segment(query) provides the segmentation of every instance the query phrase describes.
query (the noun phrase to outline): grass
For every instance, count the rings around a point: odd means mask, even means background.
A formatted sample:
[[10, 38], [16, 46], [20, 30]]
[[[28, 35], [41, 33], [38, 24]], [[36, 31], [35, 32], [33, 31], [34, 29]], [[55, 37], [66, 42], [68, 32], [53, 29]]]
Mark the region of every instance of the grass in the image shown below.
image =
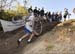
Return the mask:
[[47, 49], [48, 51], [54, 48], [54, 45], [50, 44], [46, 47], [46, 51]]

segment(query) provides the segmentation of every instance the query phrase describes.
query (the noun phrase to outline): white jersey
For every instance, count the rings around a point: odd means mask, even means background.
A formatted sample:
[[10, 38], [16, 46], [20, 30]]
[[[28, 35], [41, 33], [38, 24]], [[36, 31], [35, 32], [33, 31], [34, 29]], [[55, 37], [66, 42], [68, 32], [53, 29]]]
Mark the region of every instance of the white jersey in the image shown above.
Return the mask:
[[33, 30], [33, 26], [32, 28], [34, 20], [34, 15], [32, 15], [27, 19], [30, 21], [26, 22], [25, 26], [31, 33]]

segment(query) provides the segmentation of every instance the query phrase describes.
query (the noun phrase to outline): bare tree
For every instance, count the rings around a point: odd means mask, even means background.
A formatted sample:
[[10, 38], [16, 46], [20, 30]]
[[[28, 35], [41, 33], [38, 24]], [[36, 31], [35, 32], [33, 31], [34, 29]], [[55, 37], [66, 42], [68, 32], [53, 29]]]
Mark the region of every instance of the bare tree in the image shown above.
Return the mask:
[[23, 0], [24, 6], [26, 9], [29, 2], [29, 0]]
[[[3, 9], [8, 7], [10, 10], [13, 2], [19, 3], [17, 2], [21, 0], [0, 0], [0, 10], [4, 10]], [[29, 0], [23, 0], [24, 7], [26, 8], [26, 6]]]
[[27, 0], [22, 1], [24, 2], [24, 7], [26, 7], [27, 1]]
[[0, 10], [1, 10], [6, 7], [8, 6], [10, 9], [10, 7], [14, 1], [17, 1], [15, 0], [0, 0]]

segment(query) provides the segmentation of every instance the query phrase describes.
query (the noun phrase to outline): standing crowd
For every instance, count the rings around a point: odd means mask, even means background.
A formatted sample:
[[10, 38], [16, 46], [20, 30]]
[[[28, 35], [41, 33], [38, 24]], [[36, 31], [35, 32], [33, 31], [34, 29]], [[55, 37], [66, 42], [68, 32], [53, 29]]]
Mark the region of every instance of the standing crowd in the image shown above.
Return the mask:
[[30, 6], [30, 8], [28, 10], [29, 14], [31, 12], [33, 12], [35, 17], [42, 17], [40, 18], [46, 17], [47, 20], [51, 22], [52, 21], [56, 21], [60, 22], [62, 19], [63, 17], [65, 21], [65, 19], [66, 19], [68, 15], [70, 16], [69, 12], [68, 14], [68, 9], [66, 7], [64, 10], [64, 14], [63, 16], [61, 11], [60, 13], [58, 12], [49, 12], [51, 11], [45, 12], [44, 8], [41, 9], [36, 7], [33, 9], [32, 10], [32, 6]]

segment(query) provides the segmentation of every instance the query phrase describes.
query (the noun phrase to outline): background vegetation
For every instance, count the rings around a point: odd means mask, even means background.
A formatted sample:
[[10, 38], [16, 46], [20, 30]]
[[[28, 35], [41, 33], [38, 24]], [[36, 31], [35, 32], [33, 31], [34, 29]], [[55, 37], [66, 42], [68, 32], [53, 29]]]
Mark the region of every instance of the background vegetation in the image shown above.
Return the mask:
[[[28, 13], [27, 9], [23, 6], [21, 6], [17, 1], [16, 7], [15, 5], [16, 9], [13, 8], [12, 10], [11, 7], [10, 8], [12, 2], [17, 0], [11, 0], [9, 1], [11, 2], [7, 3], [8, 0], [0, 0], [0, 4], [1, 2], [0, 7], [0, 19], [10, 21], [12, 20], [12, 17], [19, 16], [23, 16], [28, 14]], [[5, 9], [6, 6], [10, 7], [9, 8], [10, 9]], [[2, 29], [1, 24], [0, 22], [0, 31]], [[9, 4], [10, 6], [6, 5]]]

